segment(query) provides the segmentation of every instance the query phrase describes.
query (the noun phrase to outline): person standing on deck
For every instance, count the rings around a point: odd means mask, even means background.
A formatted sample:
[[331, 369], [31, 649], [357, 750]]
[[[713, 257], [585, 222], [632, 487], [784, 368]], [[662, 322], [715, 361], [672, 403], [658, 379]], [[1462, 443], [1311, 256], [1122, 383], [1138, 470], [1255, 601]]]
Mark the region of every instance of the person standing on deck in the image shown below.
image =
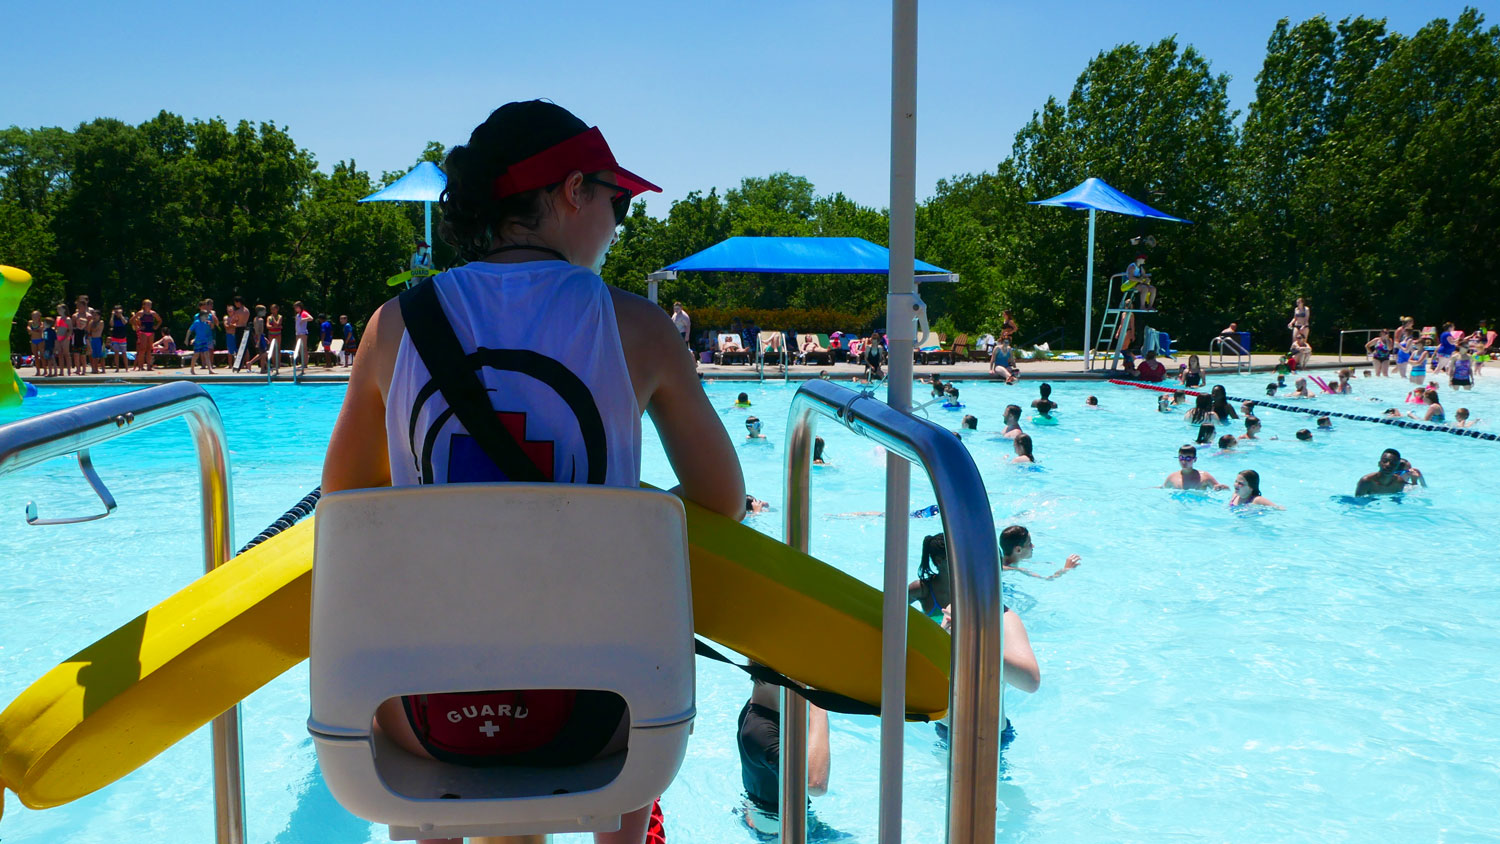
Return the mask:
[[691, 327], [691, 317], [685, 310], [681, 302], [674, 302], [673, 313], [671, 318], [674, 325], [677, 329], [685, 344], [691, 349], [691, 344], [689, 339]]
[[[251, 317], [250, 309], [245, 305], [241, 296], [235, 296], [225, 316], [224, 322], [226, 327], [226, 340], [232, 367], [236, 372], [240, 370], [234, 366], [241, 344], [245, 342]], [[245, 354], [250, 354], [248, 349]]]

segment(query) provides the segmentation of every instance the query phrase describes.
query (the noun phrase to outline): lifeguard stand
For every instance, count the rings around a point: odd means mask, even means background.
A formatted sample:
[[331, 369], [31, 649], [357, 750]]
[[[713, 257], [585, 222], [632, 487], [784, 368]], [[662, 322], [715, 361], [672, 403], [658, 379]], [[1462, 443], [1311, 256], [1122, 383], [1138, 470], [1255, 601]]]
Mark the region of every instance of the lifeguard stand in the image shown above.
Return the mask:
[[1136, 290], [1121, 290], [1126, 275], [1122, 272], [1110, 276], [1106, 302], [1114, 301], [1118, 292], [1118, 306], [1106, 308], [1095, 345], [1090, 355], [1089, 368], [1093, 369], [1093, 358], [1100, 358], [1108, 362], [1106, 368], [1111, 373], [1117, 368], [1124, 348], [1125, 333], [1119, 330], [1125, 315], [1135, 322], [1134, 329], [1144, 345], [1146, 337], [1151, 336], [1151, 329], [1142, 324], [1143, 315], [1157, 313], [1156, 308], [1134, 308]]

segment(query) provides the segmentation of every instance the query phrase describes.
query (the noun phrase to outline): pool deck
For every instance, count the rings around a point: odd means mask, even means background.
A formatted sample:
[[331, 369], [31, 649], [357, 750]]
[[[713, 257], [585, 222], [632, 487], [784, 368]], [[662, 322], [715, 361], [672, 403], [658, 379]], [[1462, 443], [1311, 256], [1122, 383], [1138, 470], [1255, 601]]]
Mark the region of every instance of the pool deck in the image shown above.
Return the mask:
[[[151, 372], [110, 372], [92, 375], [39, 378], [20, 371], [22, 378], [39, 386], [95, 385], [125, 383], [146, 384], [188, 380], [200, 383], [253, 385], [266, 383], [266, 375], [259, 373], [230, 373], [219, 367], [214, 375], [191, 375], [186, 368], [155, 370]], [[1025, 381], [1100, 381], [1110, 377], [1119, 377], [1119, 372], [1105, 369], [1085, 370], [1082, 361], [1023, 361], [1021, 375]], [[985, 362], [963, 362], [949, 365], [915, 365], [914, 372], [920, 379], [936, 373], [945, 380], [992, 380]], [[862, 374], [863, 366], [848, 363], [825, 366], [791, 366], [785, 377], [794, 380], [813, 379], [824, 373], [837, 380], [852, 379]], [[699, 364], [698, 371], [704, 379], [731, 381], [760, 381], [761, 375], [755, 366]], [[340, 366], [326, 368], [314, 365], [308, 368], [300, 381], [312, 384], [346, 383], [350, 369]], [[1347, 356], [1341, 363], [1335, 355], [1313, 355], [1308, 370], [1329, 370], [1343, 367], [1368, 368], [1368, 361]], [[1281, 359], [1276, 355], [1251, 355], [1251, 372], [1272, 373]], [[767, 365], [764, 374], [765, 380], [781, 380], [784, 376], [779, 367]], [[278, 383], [292, 383], [292, 374], [289, 365], [272, 379]], [[1234, 367], [1206, 367], [1209, 376], [1235, 373]], [[1185, 361], [1185, 356], [1178, 356], [1177, 362]], [[1494, 375], [1497, 371], [1492, 367], [1488, 375]], [[1169, 365], [1169, 384], [1173, 368]]]

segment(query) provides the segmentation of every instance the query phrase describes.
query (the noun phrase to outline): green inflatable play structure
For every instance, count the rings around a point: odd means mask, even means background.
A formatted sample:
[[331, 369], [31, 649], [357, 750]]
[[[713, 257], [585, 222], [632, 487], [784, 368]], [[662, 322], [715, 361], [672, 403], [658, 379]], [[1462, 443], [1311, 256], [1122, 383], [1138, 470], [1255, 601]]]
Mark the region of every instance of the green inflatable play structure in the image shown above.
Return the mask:
[[[32, 281], [31, 275], [26, 271], [6, 265], [0, 265], [0, 312], [8, 323], [13, 321], [22, 298], [29, 288]], [[28, 393], [28, 387], [15, 372], [11, 362], [10, 333], [9, 327], [0, 337], [0, 407], [18, 406]]]

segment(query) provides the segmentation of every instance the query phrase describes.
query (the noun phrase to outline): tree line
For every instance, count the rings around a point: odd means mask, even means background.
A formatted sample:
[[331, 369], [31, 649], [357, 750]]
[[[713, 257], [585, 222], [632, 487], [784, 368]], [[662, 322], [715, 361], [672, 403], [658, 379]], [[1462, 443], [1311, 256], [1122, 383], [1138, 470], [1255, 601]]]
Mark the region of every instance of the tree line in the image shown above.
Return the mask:
[[[1452, 319], [1467, 327], [1500, 313], [1500, 31], [1468, 8], [1454, 20], [1435, 19], [1410, 36], [1395, 33], [1379, 18], [1281, 20], [1270, 34], [1253, 101], [1243, 117], [1229, 106], [1226, 75], [1214, 73], [1208, 57], [1172, 38], [1103, 50], [1086, 65], [1068, 96], [1043, 103], [993, 170], [943, 179], [917, 210], [918, 256], [960, 274], [960, 283], [925, 285], [922, 291], [940, 331], [994, 331], [1002, 308], [1014, 311], [1024, 340], [1061, 325], [1068, 347], [1080, 347], [1087, 215], [1064, 209], [1026, 205], [1094, 176], [1193, 225], [1098, 214], [1095, 325], [1104, 301], [1097, 289], [1136, 253], [1129, 240], [1147, 235], [1163, 313], [1150, 322], [1199, 349], [1231, 319], [1279, 349], [1292, 303], [1300, 295], [1314, 307], [1313, 344], [1328, 349], [1340, 329], [1390, 325], [1406, 314], [1426, 325]], [[312, 310], [363, 320], [389, 293], [382, 280], [403, 269], [422, 224], [418, 205], [354, 202], [403, 173], [371, 175], [347, 160], [326, 172], [276, 124], [185, 119], [165, 112], [137, 126], [102, 118], [68, 130], [12, 128], [0, 131], [0, 261], [29, 269], [37, 279], [24, 310], [87, 293], [95, 304], [135, 304], [149, 296], [176, 322], [184, 322], [202, 297], [308, 303]], [[734, 189], [690, 192], [659, 219], [636, 203], [604, 268], [606, 281], [644, 293], [646, 274], [734, 235], [858, 236], [885, 245], [889, 215], [782, 171], [744, 179]], [[884, 280], [872, 277], [685, 273], [661, 285], [661, 300], [724, 310], [790, 308], [858, 315], [873, 328], [883, 324]], [[416, 159], [442, 162], [444, 147], [432, 142]], [[456, 259], [436, 243], [439, 267]]]

